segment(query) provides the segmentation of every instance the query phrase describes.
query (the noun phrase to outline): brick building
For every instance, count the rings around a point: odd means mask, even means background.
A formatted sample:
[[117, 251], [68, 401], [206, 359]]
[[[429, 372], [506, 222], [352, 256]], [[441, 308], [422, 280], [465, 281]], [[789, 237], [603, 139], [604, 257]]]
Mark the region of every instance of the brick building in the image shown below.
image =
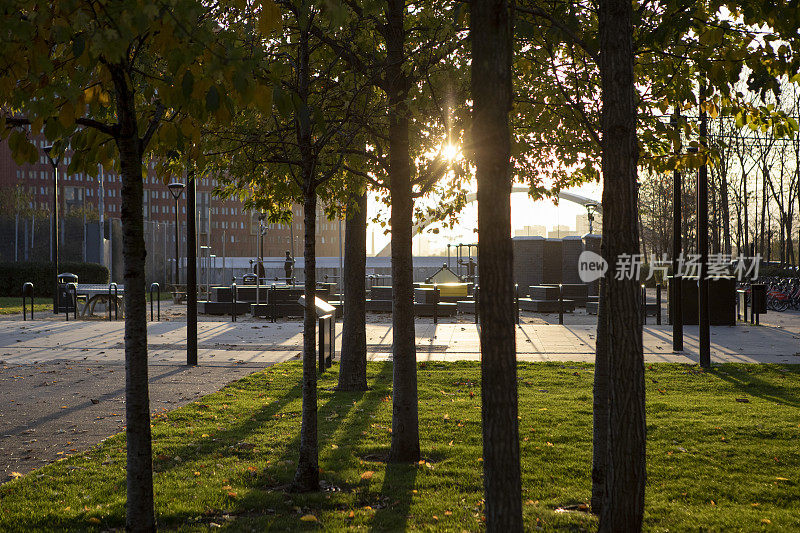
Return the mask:
[[[212, 253], [218, 256], [253, 258], [257, 255], [259, 222], [257, 214], [243, 209], [242, 203], [236, 199], [222, 200], [212, 194], [217, 182], [213, 177], [204, 177], [198, 180], [196, 202], [198, 214], [197, 225], [199, 245], [209, 245]], [[121, 206], [121, 177], [114, 171], [102, 171], [96, 179], [83, 173], [71, 174], [65, 173], [70, 160], [68, 154], [59, 166], [59, 212], [60, 218], [79, 211], [96, 221], [101, 211], [105, 220], [120, 218]], [[7, 141], [0, 142], [0, 190], [12, 190], [16, 187], [21, 194], [26, 212], [34, 212], [46, 218], [52, 212], [53, 198], [53, 169], [43, 149], [48, 142], [41, 136], [34, 141], [42, 153], [36, 163], [19, 165], [13, 160]], [[144, 182], [144, 213], [146, 241], [148, 226], [164, 233], [164, 249], [174, 250], [175, 200], [151, 163]], [[293, 255], [302, 256], [304, 226], [301, 206], [295, 206], [293, 225], [266, 223], [263, 245], [264, 257], [283, 257], [286, 250], [291, 250], [290, 239], [294, 238]], [[317, 256], [339, 256], [340, 239], [338, 222], [325, 219], [320, 206], [317, 231]], [[183, 248], [185, 244], [186, 195], [185, 190], [178, 202]], [[0, 216], [14, 217], [14, 213], [2, 213]]]

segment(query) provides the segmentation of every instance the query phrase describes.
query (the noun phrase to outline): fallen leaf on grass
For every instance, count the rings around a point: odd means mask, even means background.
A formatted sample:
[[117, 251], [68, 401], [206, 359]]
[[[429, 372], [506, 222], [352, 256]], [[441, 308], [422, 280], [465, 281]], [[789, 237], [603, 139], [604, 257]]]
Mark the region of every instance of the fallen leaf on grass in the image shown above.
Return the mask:
[[369, 480], [373, 477], [374, 473], [373, 471], [365, 471], [365, 472], [361, 474], [361, 479], [364, 480]]
[[771, 520], [765, 518], [761, 520], [761, 523], [766, 524], [771, 524]]
[[317, 522], [318, 520], [316, 516], [312, 514], [306, 514], [301, 517], [300, 520], [306, 522]]
[[18, 472], [11, 472], [10, 477], [11, 475], [11, 478], [15, 479], [23, 477], [23, 474]]
[[88, 519], [88, 523], [89, 522], [93, 524], [98, 524], [101, 522], [99, 518], [95, 517], [92, 517]]

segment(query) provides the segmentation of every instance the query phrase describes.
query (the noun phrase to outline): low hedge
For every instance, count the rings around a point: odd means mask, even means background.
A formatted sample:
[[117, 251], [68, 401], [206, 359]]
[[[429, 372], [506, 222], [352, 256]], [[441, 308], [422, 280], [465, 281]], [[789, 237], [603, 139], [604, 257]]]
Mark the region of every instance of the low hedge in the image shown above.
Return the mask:
[[[34, 286], [34, 296], [39, 297], [52, 297], [56, 282], [53, 278], [53, 264], [49, 262], [0, 262], [0, 296], [21, 296], [22, 287], [25, 282], [32, 282]], [[60, 262], [59, 267], [59, 273], [72, 273], [78, 276], [79, 283], [108, 283], [109, 277], [109, 270], [102, 264], [77, 262]]]

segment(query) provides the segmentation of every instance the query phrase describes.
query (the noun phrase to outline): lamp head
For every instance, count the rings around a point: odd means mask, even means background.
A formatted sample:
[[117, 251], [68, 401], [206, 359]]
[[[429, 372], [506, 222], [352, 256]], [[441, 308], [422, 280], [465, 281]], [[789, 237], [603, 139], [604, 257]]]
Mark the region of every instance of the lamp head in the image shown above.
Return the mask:
[[183, 183], [175, 181], [168, 184], [168, 188], [174, 199], [177, 200], [181, 195], [185, 187]]

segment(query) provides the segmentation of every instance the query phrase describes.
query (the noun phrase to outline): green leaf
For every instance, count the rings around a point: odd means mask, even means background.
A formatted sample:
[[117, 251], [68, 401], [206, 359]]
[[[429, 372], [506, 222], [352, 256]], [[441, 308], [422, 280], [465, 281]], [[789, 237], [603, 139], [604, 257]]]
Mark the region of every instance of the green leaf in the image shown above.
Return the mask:
[[72, 51], [75, 58], [80, 58], [83, 53], [85, 49], [85, 39], [82, 33], [79, 33], [74, 36], [72, 44]]
[[181, 85], [183, 96], [188, 99], [190, 98], [193, 90], [194, 84], [194, 79], [193, 75], [191, 71], [187, 71], [184, 75], [182, 79]]
[[219, 108], [220, 102], [220, 98], [219, 93], [215, 85], [211, 85], [208, 90], [206, 94], [206, 109], [210, 112], [214, 112]]
[[291, 96], [287, 92], [282, 90], [279, 86], [275, 85], [273, 92], [273, 100], [278, 111], [281, 115], [287, 118], [291, 115], [293, 109]]

